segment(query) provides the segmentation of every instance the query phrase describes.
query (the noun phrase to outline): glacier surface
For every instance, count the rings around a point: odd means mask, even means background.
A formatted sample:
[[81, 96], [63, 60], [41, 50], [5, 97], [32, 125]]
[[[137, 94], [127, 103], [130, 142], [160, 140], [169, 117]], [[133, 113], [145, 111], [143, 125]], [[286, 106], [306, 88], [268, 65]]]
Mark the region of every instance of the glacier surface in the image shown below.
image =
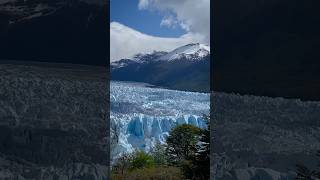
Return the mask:
[[111, 157], [114, 159], [123, 153], [132, 151], [138, 149], [149, 152], [157, 142], [163, 144], [171, 129], [175, 126], [181, 124], [191, 124], [204, 129], [206, 125], [202, 117], [205, 114], [209, 114], [210, 102], [210, 94], [206, 93], [201, 93], [181, 91], [172, 90], [157, 88], [147, 84], [142, 83], [122, 82], [112, 81], [110, 85], [110, 104], [111, 138]]
[[298, 99], [292, 99], [263, 97], [248, 95], [242, 95], [230, 93], [213, 92], [212, 97], [215, 107], [213, 113], [211, 133], [211, 142], [213, 149], [211, 156], [212, 163], [211, 169], [214, 180], [250, 180], [254, 179], [267, 180], [292, 180], [296, 179], [297, 164], [304, 165], [311, 169], [317, 169], [318, 163], [317, 151], [320, 150], [320, 102], [316, 101], [302, 101]]

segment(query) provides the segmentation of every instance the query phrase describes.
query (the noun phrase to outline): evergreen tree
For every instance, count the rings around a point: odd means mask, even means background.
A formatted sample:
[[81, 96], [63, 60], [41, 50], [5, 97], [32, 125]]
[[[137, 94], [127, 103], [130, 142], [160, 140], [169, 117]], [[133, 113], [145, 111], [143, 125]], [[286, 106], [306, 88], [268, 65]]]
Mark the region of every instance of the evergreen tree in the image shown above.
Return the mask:
[[183, 124], [183, 125], [176, 126], [170, 133], [168, 137], [166, 142], [167, 142], [166, 152], [168, 157], [171, 162], [171, 163], [176, 164], [181, 162], [185, 160], [190, 160], [195, 156], [196, 150], [196, 145], [200, 137], [201, 129], [192, 125], [187, 124]]
[[207, 127], [206, 128], [201, 130], [201, 134], [202, 134], [199, 142], [197, 146], [197, 151], [194, 162], [195, 166], [195, 173], [197, 177], [201, 177], [201, 179], [209, 179], [210, 177], [210, 117], [205, 115], [204, 114], [204, 118], [206, 122]]

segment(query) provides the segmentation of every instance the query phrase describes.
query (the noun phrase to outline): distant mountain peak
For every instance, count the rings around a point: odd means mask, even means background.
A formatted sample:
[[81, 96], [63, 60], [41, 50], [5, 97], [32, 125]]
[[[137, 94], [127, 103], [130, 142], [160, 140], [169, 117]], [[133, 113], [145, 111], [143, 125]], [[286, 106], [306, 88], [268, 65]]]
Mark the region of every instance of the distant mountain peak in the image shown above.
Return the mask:
[[210, 50], [209, 46], [198, 43], [191, 44], [188, 44], [175, 49], [169, 52], [154, 51], [153, 53], [137, 54], [133, 57], [119, 60], [111, 63], [111, 79], [119, 81], [132, 81], [148, 83], [155, 85], [178, 90], [205, 92], [209, 92], [210, 62]]
[[112, 68], [119, 68], [124, 67], [132, 63], [143, 63], [152, 62], [157, 60], [161, 57], [168, 53], [169, 52], [159, 51], [154, 51], [151, 53], [140, 53], [136, 54], [133, 56], [129, 58], [122, 59], [118, 61], [112, 62], [111, 64]]
[[196, 60], [201, 59], [206, 56], [210, 54], [210, 46], [198, 43], [191, 43], [177, 48], [170, 52], [164, 56], [160, 57], [159, 61], [160, 60], [174, 60], [183, 58], [190, 59], [194, 59]]
[[172, 51], [168, 52], [162, 51], [154, 51], [150, 53], [139, 53], [134, 55], [134, 56], [116, 61], [111, 63], [112, 67], [114, 68], [118, 68], [123, 67], [131, 63], [145, 63], [159, 61], [172, 61], [182, 59], [191, 60], [195, 60], [197, 61], [202, 59], [210, 54], [210, 46], [204, 44], [198, 43], [191, 43], [177, 48]]
[[154, 51], [151, 53], [139, 53], [135, 55], [131, 58], [128, 59], [132, 59], [130, 60], [140, 63], [149, 62], [154, 61], [167, 54], [169, 52], [159, 51]]

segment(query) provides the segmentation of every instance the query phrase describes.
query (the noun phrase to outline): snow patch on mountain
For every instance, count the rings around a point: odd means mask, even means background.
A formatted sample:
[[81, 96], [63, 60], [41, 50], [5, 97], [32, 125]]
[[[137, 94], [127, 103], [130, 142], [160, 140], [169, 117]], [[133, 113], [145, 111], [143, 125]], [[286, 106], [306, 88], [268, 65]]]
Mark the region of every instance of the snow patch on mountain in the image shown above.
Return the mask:
[[151, 53], [139, 53], [135, 55], [131, 58], [128, 59], [132, 59], [130, 60], [140, 63], [149, 62], [154, 61], [167, 54], [169, 53], [162, 51], [154, 51]]
[[158, 59], [161, 60], [174, 60], [183, 58], [190, 59], [195, 59], [197, 60], [202, 58], [210, 54], [210, 47], [206, 45], [198, 43], [193, 43], [195, 44], [189, 44], [178, 48], [163, 56]]
[[151, 53], [139, 53], [131, 57], [126, 59], [122, 59], [118, 61], [112, 62], [111, 65], [111, 69], [119, 68], [124, 67], [132, 63], [139, 63], [139, 64], [151, 62], [155, 61], [160, 58], [159, 57], [163, 56], [168, 53], [167, 52], [161, 51], [154, 51]]
[[124, 67], [132, 63], [147, 63], [159, 61], [172, 61], [181, 59], [194, 60], [200, 60], [209, 55], [210, 53], [210, 47], [206, 45], [198, 43], [192, 43], [194, 44], [190, 44], [174, 49], [175, 50], [169, 52], [161, 51], [154, 51], [151, 53], [139, 53], [131, 57], [112, 62], [111, 67], [112, 69]]
[[191, 124], [204, 129], [206, 125], [202, 117], [202, 115], [209, 113], [210, 100], [210, 95], [205, 93], [197, 93], [163, 89], [151, 87], [147, 84], [135, 83], [111, 82], [110, 90], [111, 138], [111, 157], [114, 159], [123, 153], [127, 152], [131, 152], [136, 149], [147, 151], [145, 152], [151, 151], [154, 146], [158, 143], [163, 144], [171, 129], [177, 125], [182, 124]]

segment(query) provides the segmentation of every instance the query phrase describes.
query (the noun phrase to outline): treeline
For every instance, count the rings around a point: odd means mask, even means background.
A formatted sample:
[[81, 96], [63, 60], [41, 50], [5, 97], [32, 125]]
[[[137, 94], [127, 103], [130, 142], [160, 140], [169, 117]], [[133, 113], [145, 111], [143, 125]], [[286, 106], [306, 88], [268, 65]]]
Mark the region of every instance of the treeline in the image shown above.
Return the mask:
[[116, 161], [112, 168], [111, 180], [124, 180], [128, 179], [133, 180], [147, 180], [151, 179], [156, 180], [160, 179], [173, 180], [189, 179], [192, 180], [208, 180], [210, 177], [210, 133], [209, 118], [208, 116], [204, 116], [207, 126], [206, 128], [202, 129], [192, 125], [187, 124], [179, 125], [171, 130], [166, 140], [166, 144], [157, 144], [153, 150], [148, 153], [138, 150], [132, 153], [124, 154], [119, 158]]

